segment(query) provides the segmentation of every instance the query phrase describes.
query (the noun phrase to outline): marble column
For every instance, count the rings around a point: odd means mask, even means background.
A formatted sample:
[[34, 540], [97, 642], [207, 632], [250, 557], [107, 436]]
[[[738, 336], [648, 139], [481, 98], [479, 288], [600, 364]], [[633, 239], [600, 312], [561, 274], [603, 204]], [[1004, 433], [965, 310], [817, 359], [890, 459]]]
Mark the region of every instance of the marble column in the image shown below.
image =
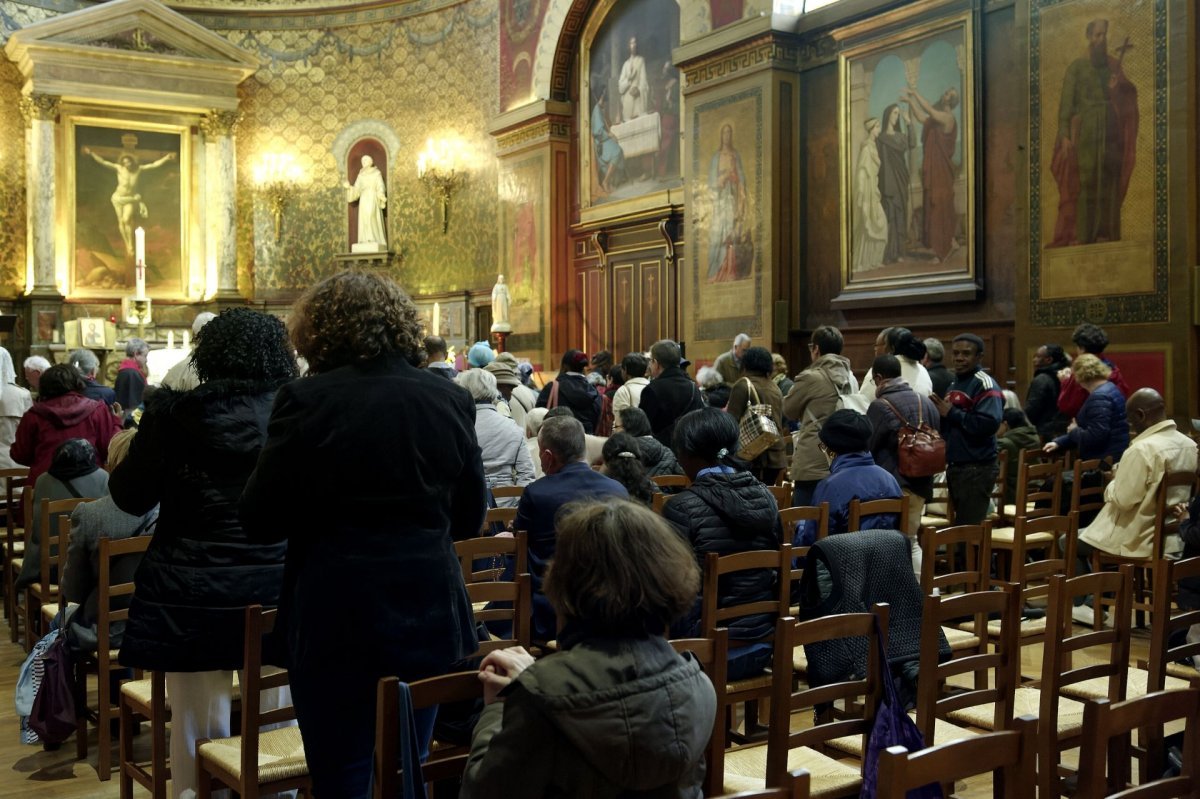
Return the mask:
[[28, 247], [32, 255], [34, 282], [30, 295], [48, 297], [61, 297], [56, 281], [56, 207], [56, 160], [55, 137], [60, 100], [57, 96], [36, 94], [22, 98], [20, 109], [28, 125], [26, 154], [27, 160]]
[[236, 164], [233, 135], [242, 115], [240, 111], [227, 111], [214, 109], [201, 119], [201, 128], [205, 136], [206, 206], [209, 221], [206, 245], [215, 256], [217, 268], [217, 301], [235, 301], [242, 299], [238, 291], [237, 276], [236, 202]]

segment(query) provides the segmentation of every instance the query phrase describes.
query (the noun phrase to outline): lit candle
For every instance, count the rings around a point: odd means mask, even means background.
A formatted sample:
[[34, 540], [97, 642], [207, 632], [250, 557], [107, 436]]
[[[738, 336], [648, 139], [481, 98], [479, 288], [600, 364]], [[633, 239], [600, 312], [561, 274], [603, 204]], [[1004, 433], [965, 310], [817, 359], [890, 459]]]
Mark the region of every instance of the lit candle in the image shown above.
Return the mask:
[[435, 302], [433, 314], [433, 321], [432, 325], [433, 329], [429, 331], [429, 335], [435, 336], [439, 335], [440, 325], [440, 303]]
[[174, 330], [168, 330], [167, 335], [167, 350], [174, 349]]
[[135, 299], [140, 300], [146, 299], [145, 290], [145, 234], [143, 228], [139, 227], [135, 229], [135, 278], [136, 282]]

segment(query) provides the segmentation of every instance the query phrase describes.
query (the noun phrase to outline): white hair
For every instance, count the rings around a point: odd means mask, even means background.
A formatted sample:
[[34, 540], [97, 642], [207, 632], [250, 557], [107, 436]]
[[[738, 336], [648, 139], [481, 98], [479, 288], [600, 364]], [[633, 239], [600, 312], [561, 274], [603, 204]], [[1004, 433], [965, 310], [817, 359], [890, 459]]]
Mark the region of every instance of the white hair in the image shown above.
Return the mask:
[[743, 333], [738, 333], [733, 341], [734, 348], [743, 344], [748, 344], [752, 341], [751, 337], [747, 334]]
[[696, 379], [701, 388], [708, 390], [718, 387], [724, 383], [724, 379], [718, 370], [710, 366], [704, 366], [698, 370]]
[[38, 355], [32, 355], [24, 360], [23, 365], [24, 369], [37, 372], [43, 372], [50, 368], [51, 364], [45, 357]]
[[498, 389], [495, 377], [492, 373], [484, 369], [470, 369], [459, 374], [455, 381], [469, 392], [477, 403], [491, 403], [498, 397]]

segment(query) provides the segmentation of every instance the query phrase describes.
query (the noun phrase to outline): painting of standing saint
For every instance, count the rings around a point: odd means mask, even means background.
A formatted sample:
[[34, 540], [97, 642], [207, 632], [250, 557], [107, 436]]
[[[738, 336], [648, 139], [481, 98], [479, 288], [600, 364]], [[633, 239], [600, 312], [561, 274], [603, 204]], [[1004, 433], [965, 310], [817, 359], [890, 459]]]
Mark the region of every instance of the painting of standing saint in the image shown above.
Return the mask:
[[883, 289], [972, 279], [974, 274], [974, 170], [972, 54], [969, 17], [961, 14], [847, 48], [841, 56], [841, 142], [843, 186], [843, 289]]
[[582, 128], [590, 132], [590, 146], [581, 160], [584, 173], [581, 177], [585, 206], [632, 199], [681, 185], [680, 168], [680, 74], [672, 62], [671, 51], [679, 45], [679, 6], [675, 0], [618, 0], [605, 11], [603, 3], [584, 33], [586, 96], [581, 103]]

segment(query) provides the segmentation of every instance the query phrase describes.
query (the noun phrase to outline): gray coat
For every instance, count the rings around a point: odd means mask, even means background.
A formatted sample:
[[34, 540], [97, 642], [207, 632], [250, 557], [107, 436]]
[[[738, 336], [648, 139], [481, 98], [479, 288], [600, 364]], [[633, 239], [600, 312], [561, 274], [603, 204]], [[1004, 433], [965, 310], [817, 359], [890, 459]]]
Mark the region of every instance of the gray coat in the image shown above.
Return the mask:
[[[524, 486], [536, 479], [532, 460], [522, 429], [512, 420], [501, 415], [493, 404], [487, 403], [476, 403], [475, 430], [482, 456], [485, 478], [489, 487], [517, 485]], [[498, 500], [499, 507], [516, 507], [516, 498]]]
[[716, 712], [715, 694], [710, 682], [693, 658], [678, 655], [661, 635], [638, 638], [587, 638], [572, 644], [566, 628], [558, 640], [567, 648], [532, 664], [501, 694], [506, 698], [485, 708], [475, 728], [461, 795], [462, 799], [569, 797], [576, 799], [613, 799], [635, 795], [644, 799], [699, 799], [704, 771], [703, 755]]
[[858, 392], [858, 385], [852, 373], [849, 360], [839, 354], [825, 354], [796, 376], [794, 383], [783, 402], [783, 416], [800, 424], [796, 437], [790, 475], [793, 480], [804, 481], [821, 480], [829, 474], [829, 462], [818, 448], [818, 433], [825, 420], [836, 410], [839, 393], [848, 394]]
[[[46, 472], [39, 476], [35, 484], [33, 496], [33, 508], [25, 510], [32, 521], [32, 527], [21, 570], [16, 581], [15, 588], [20, 589], [38, 581], [40, 577], [40, 552], [43, 535], [41, 529], [41, 503], [43, 499], [54, 501], [79, 497], [95, 498], [108, 495], [108, 473], [101, 468], [93, 472], [70, 481], [74, 494], [66, 484]], [[58, 529], [58, 513], [51, 516], [50, 533], [56, 536]]]
[[[157, 506], [141, 517], [128, 514], [118, 508], [109, 495], [95, 501], [77, 506], [71, 515], [72, 529], [62, 587], [65, 599], [80, 606], [70, 617], [69, 640], [77, 651], [95, 651], [97, 644], [97, 629], [100, 569], [99, 558], [99, 544], [101, 537], [117, 540], [150, 533], [159, 513]], [[141, 560], [141, 554], [129, 554], [115, 559], [111, 576], [113, 584], [131, 581]], [[115, 622], [110, 631], [110, 648], [119, 648], [124, 628], [124, 622]]]

